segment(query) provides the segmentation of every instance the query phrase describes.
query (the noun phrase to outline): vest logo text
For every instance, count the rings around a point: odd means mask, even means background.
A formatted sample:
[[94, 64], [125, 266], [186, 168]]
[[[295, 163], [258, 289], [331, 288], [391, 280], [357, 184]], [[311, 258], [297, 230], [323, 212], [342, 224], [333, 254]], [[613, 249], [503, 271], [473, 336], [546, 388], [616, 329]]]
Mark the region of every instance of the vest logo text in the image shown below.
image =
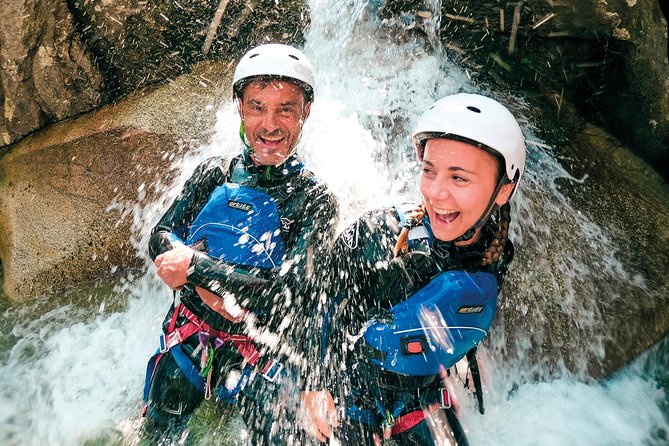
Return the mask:
[[471, 306], [462, 306], [458, 309], [458, 313], [461, 314], [475, 314], [480, 313], [484, 310], [484, 306], [482, 305], [475, 305]]
[[228, 206], [234, 209], [240, 210], [242, 211], [249, 212], [253, 209], [251, 204], [240, 202], [230, 200], [229, 202], [228, 200]]

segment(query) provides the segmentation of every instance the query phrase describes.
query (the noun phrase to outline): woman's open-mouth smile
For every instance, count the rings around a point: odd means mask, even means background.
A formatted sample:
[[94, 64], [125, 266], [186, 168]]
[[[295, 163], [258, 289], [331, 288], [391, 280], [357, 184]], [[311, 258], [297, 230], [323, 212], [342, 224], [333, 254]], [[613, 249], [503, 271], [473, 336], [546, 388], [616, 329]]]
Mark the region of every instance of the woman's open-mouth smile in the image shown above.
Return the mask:
[[450, 224], [460, 215], [459, 211], [448, 210], [444, 209], [433, 208], [435, 215], [435, 219], [439, 222], [445, 224]]

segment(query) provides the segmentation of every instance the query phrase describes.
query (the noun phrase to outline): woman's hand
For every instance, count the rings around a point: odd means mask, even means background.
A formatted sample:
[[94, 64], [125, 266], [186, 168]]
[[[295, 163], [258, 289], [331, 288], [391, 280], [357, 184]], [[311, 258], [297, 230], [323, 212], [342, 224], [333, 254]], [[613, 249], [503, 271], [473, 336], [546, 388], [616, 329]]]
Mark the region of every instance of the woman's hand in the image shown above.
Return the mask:
[[332, 436], [332, 428], [338, 427], [339, 423], [333, 398], [330, 392], [325, 389], [320, 391], [302, 391], [301, 398], [300, 417], [302, 424], [302, 428], [307, 432], [317, 438], [320, 442], [324, 442]]
[[157, 274], [172, 290], [179, 290], [186, 284], [187, 271], [190, 265], [194, 252], [190, 247], [183, 245], [179, 245], [174, 248], [156, 257], [154, 264], [157, 269]]

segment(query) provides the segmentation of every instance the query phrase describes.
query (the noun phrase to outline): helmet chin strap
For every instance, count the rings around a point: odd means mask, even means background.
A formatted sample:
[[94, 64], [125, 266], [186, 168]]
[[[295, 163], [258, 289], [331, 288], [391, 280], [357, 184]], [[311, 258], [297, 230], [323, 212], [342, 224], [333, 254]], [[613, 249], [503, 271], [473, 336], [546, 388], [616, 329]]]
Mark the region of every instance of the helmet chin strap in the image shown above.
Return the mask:
[[507, 182], [506, 173], [500, 180], [489, 201], [489, 202], [481, 216], [474, 225], [467, 230], [464, 234], [452, 241], [452, 243], [458, 243], [470, 241], [475, 236], [477, 231], [482, 227], [490, 217], [499, 207], [496, 203], [496, 199], [501, 189]]
[[250, 145], [246, 137], [245, 133], [244, 124], [241, 120], [239, 130], [239, 134], [240, 138], [248, 153], [251, 154], [253, 153], [253, 149]]

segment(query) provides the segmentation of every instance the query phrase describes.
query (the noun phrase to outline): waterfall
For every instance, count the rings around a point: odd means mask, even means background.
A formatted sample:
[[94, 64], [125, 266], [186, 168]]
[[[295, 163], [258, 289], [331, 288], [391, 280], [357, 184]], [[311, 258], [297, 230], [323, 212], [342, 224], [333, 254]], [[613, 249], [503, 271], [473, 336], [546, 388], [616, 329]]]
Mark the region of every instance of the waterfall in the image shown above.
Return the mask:
[[[503, 294], [497, 320], [480, 354], [486, 367], [486, 415], [479, 415], [470, 396], [458, 394], [462, 403], [461, 420], [473, 445], [667, 444], [667, 399], [649, 368], [667, 362], [665, 345], [649, 353], [612, 378], [600, 383], [591, 381], [580, 358], [558, 358], [559, 374], [554, 373], [556, 365], [530, 355], [533, 348], [546, 341], [543, 329], [549, 322], [531, 301], [547, 283], [564, 291], [563, 299], [555, 303], [571, 322], [584, 351], [596, 358], [603, 356], [597, 306], [575, 298], [601, 285], [612, 293], [622, 293], [626, 287], [644, 287], [642, 279], [626, 271], [614, 255], [616, 250], [606, 232], [573, 207], [557, 186], [561, 182], [580, 182], [564, 170], [536, 134], [528, 106], [518, 97], [483, 91], [513, 106], [529, 142], [527, 173], [514, 200], [512, 234], [518, 252], [508, 280], [515, 294]], [[304, 50], [317, 70], [317, 97], [298, 149], [306, 165], [329, 184], [341, 201], [342, 228], [364, 210], [416, 199], [418, 170], [409, 136], [419, 116], [435, 99], [457, 92], [480, 92], [465, 70], [449, 60], [438, 44], [440, 2], [429, 2], [425, 14], [409, 18], [421, 23], [426, 33], [402, 34], [402, 24], [380, 19], [381, 2], [310, 0], [312, 23], [308, 31]], [[82, 289], [72, 296], [12, 306], [3, 300], [0, 316], [0, 445], [54, 445], [101, 444], [136, 444], [146, 361], [156, 348], [160, 325], [171, 298], [170, 292], [157, 281], [148, 257], [144, 271], [102, 288]], [[147, 204], [142, 201], [144, 190], [137, 191], [140, 204], [132, 209], [135, 247], [145, 256], [149, 231], [198, 163], [209, 155], [238, 151], [238, 116], [230, 102], [219, 109], [216, 132], [210, 143], [176, 162], [174, 183], [146, 185], [163, 193], [160, 202]], [[548, 247], [553, 235], [573, 233], [573, 246]], [[527, 315], [527, 326], [507, 329], [513, 315]], [[555, 272], [545, 258], [549, 251], [561, 268]], [[576, 372], [566, 371], [568, 360]]]

